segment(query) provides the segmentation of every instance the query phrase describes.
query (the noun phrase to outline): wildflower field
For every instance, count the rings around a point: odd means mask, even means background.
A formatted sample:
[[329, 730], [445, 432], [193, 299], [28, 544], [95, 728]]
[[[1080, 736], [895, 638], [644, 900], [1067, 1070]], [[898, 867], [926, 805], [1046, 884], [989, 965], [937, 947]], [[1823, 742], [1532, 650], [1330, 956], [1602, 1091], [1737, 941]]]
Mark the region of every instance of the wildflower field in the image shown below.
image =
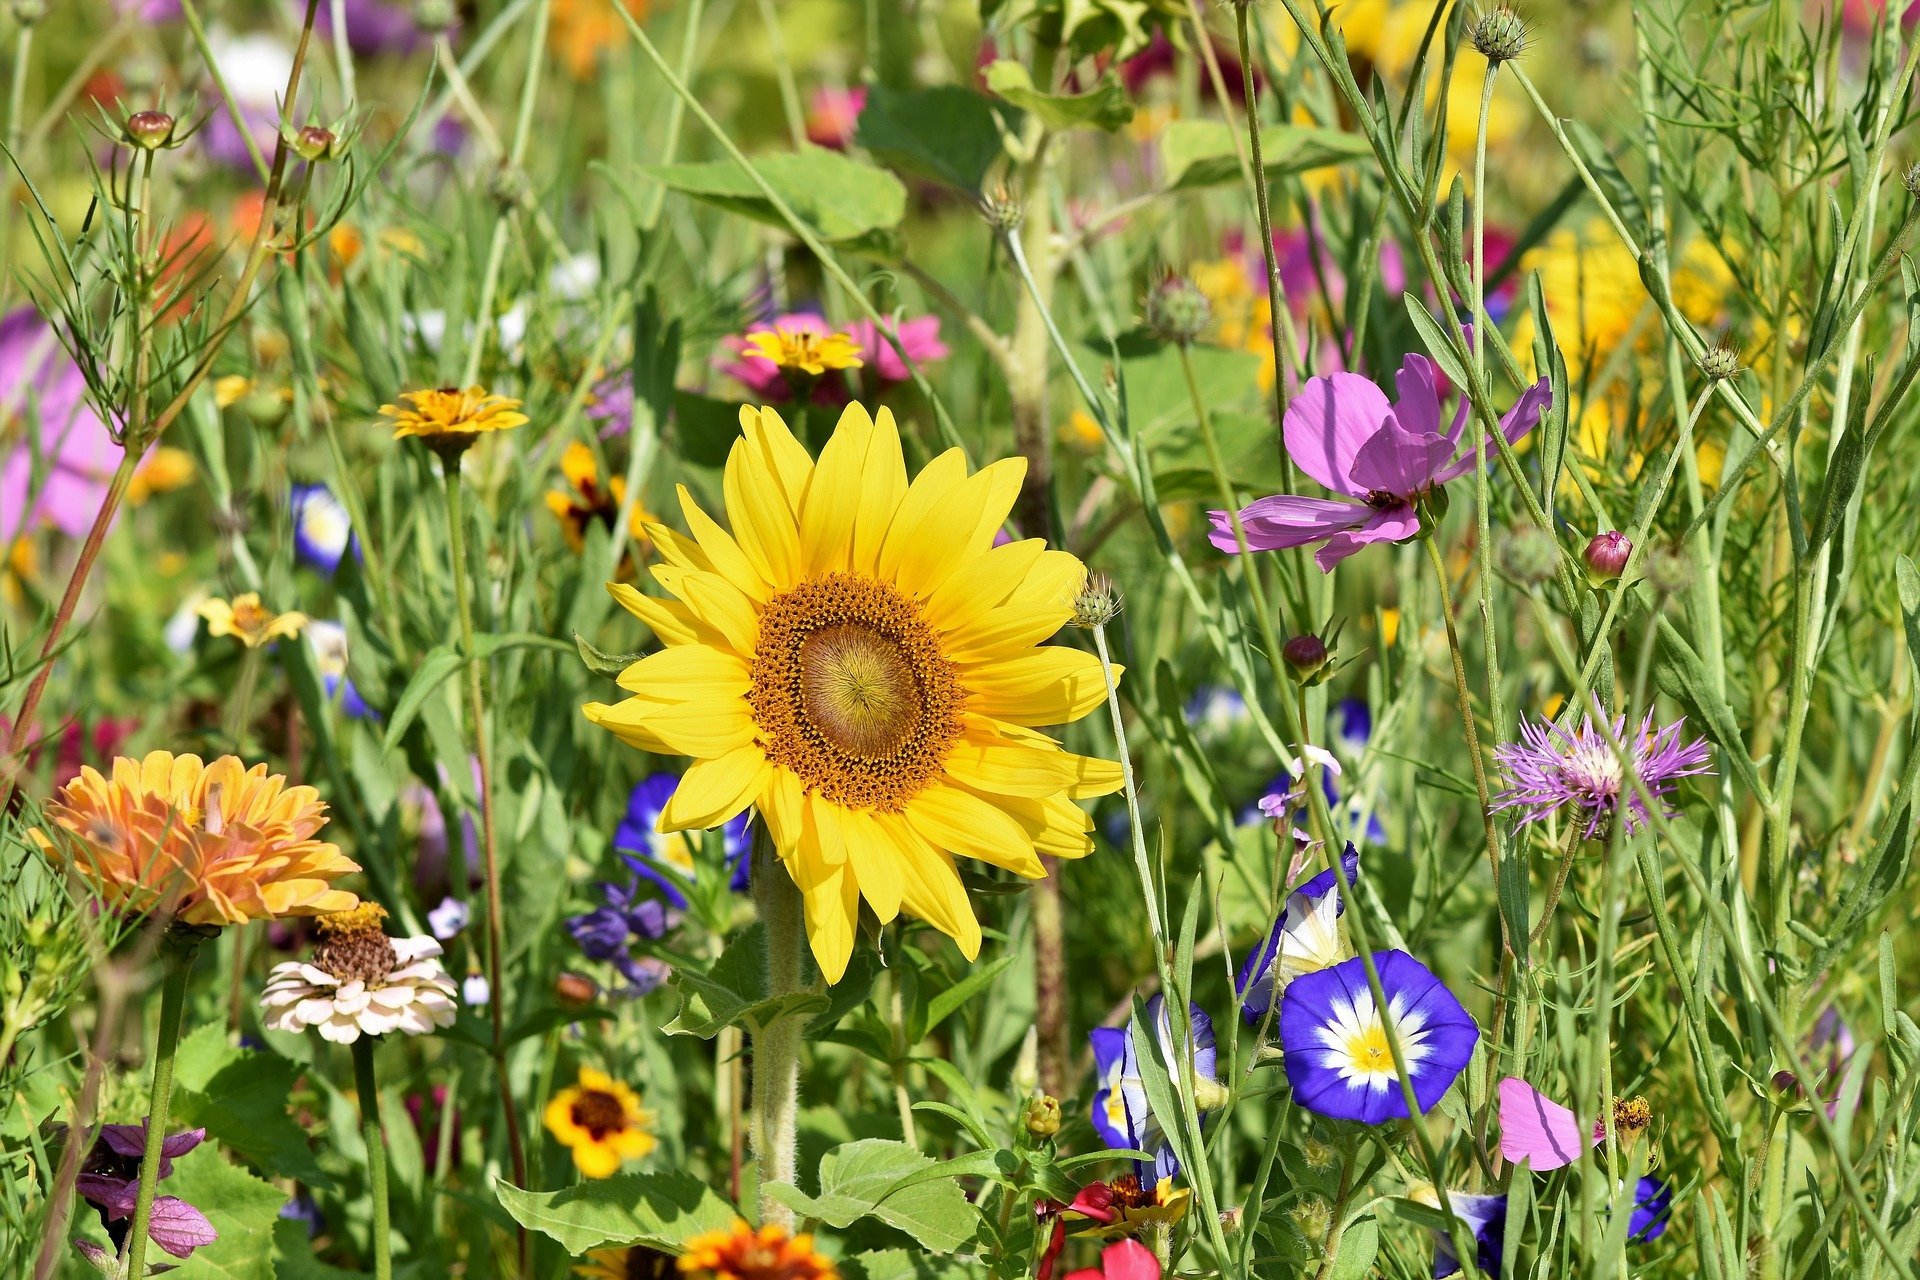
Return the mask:
[[1920, 524], [1919, 5], [1877, 0], [0, 0], [0, 1278], [378, 1280], [1076, 1280], [1655, 1277], [1914, 1280], [1920, 1270], [1920, 872]]

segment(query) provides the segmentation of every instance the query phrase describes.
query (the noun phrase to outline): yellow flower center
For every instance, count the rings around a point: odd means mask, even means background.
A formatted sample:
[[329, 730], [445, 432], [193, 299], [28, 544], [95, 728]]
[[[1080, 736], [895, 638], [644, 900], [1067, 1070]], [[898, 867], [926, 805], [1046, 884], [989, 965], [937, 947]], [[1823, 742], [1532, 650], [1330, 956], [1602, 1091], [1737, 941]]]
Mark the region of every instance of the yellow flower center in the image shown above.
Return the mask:
[[624, 1131], [627, 1126], [626, 1108], [619, 1097], [609, 1092], [592, 1089], [582, 1089], [571, 1104], [570, 1115], [575, 1124], [588, 1132], [595, 1142], [604, 1141], [609, 1135]]
[[273, 615], [255, 600], [251, 601], [244, 598], [235, 601], [233, 606], [234, 624], [237, 630], [249, 634], [258, 634], [264, 632], [273, 619]]
[[1392, 1073], [1394, 1069], [1391, 1052], [1382, 1023], [1376, 1018], [1348, 1038], [1345, 1048], [1353, 1070], [1370, 1073]]
[[769, 760], [798, 774], [808, 789], [851, 808], [896, 812], [941, 772], [949, 748], [962, 729], [958, 714], [965, 696], [932, 631], [913, 604], [889, 586], [867, 578], [837, 572], [802, 584], [772, 599], [762, 613], [748, 700]]

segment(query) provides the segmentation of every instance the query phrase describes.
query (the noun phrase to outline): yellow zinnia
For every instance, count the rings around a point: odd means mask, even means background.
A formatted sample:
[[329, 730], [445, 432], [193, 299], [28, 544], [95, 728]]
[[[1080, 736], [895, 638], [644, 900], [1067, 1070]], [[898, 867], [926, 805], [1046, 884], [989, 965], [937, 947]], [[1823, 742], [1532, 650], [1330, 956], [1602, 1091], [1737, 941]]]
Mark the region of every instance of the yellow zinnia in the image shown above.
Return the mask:
[[[614, 475], [605, 484], [600, 479], [597, 461], [591, 448], [579, 441], [573, 441], [564, 452], [559, 466], [570, 488], [550, 490], [545, 495], [546, 506], [560, 520], [563, 533], [571, 549], [577, 553], [584, 549], [587, 526], [596, 521], [612, 530], [626, 495], [626, 482], [624, 476]], [[643, 506], [636, 502], [629, 516], [628, 533], [644, 554], [647, 548], [646, 527], [652, 518]], [[620, 576], [624, 578], [630, 575], [630, 565], [623, 560]]]
[[299, 611], [276, 614], [262, 605], [259, 593], [249, 592], [235, 597], [232, 601], [209, 599], [202, 602], [195, 611], [208, 623], [208, 634], [213, 637], [231, 636], [240, 640], [247, 649], [254, 649], [273, 640], [294, 637], [305, 627], [309, 619]]
[[743, 358], [768, 361], [784, 372], [795, 372], [816, 378], [830, 370], [843, 370], [864, 367], [860, 345], [848, 333], [823, 331], [805, 317], [785, 317], [770, 329], [751, 331], [745, 335]]
[[1035, 539], [992, 545], [1022, 485], [1024, 459], [1000, 461], [969, 477], [960, 449], [947, 450], [908, 484], [898, 431], [887, 409], [875, 420], [859, 404], [849, 405], [816, 464], [774, 411], [745, 408], [723, 481], [731, 534], [679, 490], [692, 538], [656, 524], [648, 530], [665, 563], [652, 572], [672, 601], [611, 584], [616, 599], [653, 629], [665, 648], [625, 669], [618, 682], [633, 698], [583, 708], [588, 718], [644, 751], [695, 758], [659, 820], [662, 832], [719, 826], [754, 805], [774, 848], [803, 895], [812, 952], [830, 982], [846, 970], [862, 897], [884, 923], [905, 909], [952, 937], [969, 959], [977, 955], [982, 934], [952, 856], [962, 853], [1035, 879], [1044, 875], [1040, 854], [1075, 858], [1091, 851], [1091, 819], [1072, 801], [1119, 788], [1119, 766], [1067, 752], [1036, 728], [1079, 719], [1105, 699], [1099, 660], [1078, 649], [1039, 646], [1068, 622], [1087, 572], [1078, 560]]
[[430, 445], [470, 438], [480, 433], [510, 429], [528, 422], [527, 416], [519, 411], [522, 401], [489, 393], [484, 387], [476, 385], [464, 389], [448, 387], [403, 393], [400, 398], [407, 406], [389, 404], [381, 406], [380, 413], [395, 422], [395, 439], [411, 436], [420, 437]]
[[57, 792], [45, 811], [63, 838], [34, 829], [28, 834], [45, 854], [92, 883], [110, 907], [137, 912], [167, 903], [189, 925], [228, 925], [256, 919], [320, 915], [355, 908], [359, 899], [331, 882], [361, 869], [333, 845], [313, 838], [326, 821], [325, 806], [311, 786], [288, 787], [262, 763], [249, 768], [231, 755], [205, 765], [199, 757], [154, 751], [142, 759], [116, 758], [110, 779], [89, 766]]
[[587, 1178], [612, 1177], [625, 1161], [643, 1158], [657, 1145], [648, 1128], [653, 1122], [653, 1115], [641, 1107], [639, 1097], [630, 1087], [593, 1068], [581, 1067], [576, 1085], [560, 1090], [547, 1104], [543, 1119], [553, 1137], [570, 1150], [578, 1171]]

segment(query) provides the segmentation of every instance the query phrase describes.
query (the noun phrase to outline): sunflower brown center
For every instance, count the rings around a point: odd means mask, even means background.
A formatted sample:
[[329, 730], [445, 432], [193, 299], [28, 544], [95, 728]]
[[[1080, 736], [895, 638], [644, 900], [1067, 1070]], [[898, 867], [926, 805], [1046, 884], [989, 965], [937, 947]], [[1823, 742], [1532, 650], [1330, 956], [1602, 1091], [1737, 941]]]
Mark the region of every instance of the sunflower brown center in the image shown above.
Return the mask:
[[951, 744], [960, 732], [959, 712], [966, 696], [934, 633], [911, 602], [883, 582], [837, 572], [802, 584], [772, 599], [762, 613], [748, 699], [767, 759], [796, 773], [808, 790], [847, 807], [897, 812], [940, 772]]
[[604, 1139], [607, 1135], [624, 1130], [626, 1126], [626, 1112], [621, 1100], [613, 1094], [599, 1090], [583, 1090], [573, 1102], [570, 1111], [571, 1118], [576, 1125], [586, 1130], [596, 1142]]

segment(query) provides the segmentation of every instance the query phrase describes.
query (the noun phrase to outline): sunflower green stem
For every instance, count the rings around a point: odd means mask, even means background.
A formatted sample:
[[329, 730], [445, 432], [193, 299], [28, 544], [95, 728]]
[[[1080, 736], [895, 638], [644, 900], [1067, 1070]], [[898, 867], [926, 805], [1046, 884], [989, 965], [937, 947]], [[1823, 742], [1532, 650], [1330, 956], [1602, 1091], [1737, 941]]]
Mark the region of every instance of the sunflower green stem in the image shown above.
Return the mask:
[[367, 1168], [372, 1211], [371, 1240], [375, 1280], [392, 1280], [388, 1173], [373, 1060], [376, 1037], [362, 1034], [351, 1045], [356, 1088], [360, 1109], [361, 1133], [367, 1153]]
[[145, 1277], [149, 1232], [170, 1111], [177, 1048], [179, 1040], [187, 985], [200, 944], [199, 936], [175, 925], [162, 945], [163, 969], [157, 1042], [135, 1206], [128, 1234], [125, 1275]]
[[[770, 1193], [775, 1184], [794, 1185], [797, 1171], [797, 1103], [803, 1021], [796, 1016], [778, 1016], [752, 1029], [752, 1093], [751, 1138], [758, 1165], [760, 1225], [776, 1225], [793, 1232], [796, 1221], [795, 1211]], [[755, 825], [751, 857], [751, 890], [767, 943], [767, 998], [775, 1000], [801, 992], [802, 948], [805, 936], [803, 903], [800, 891], [776, 852], [764, 820]]]

